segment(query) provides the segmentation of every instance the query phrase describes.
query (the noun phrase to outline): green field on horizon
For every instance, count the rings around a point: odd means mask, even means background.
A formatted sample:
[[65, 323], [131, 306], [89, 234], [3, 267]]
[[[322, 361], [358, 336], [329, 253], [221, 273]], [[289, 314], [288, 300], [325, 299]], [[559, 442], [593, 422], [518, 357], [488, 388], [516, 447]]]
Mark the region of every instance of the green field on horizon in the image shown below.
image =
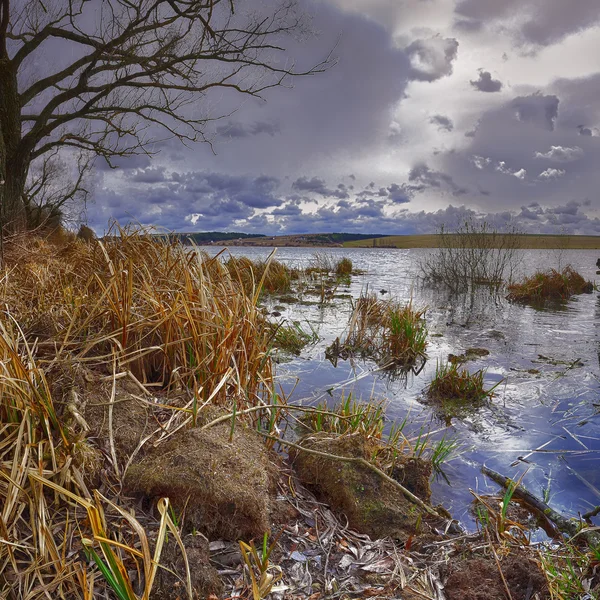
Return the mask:
[[[518, 234], [520, 247], [524, 249], [600, 249], [600, 236], [564, 235]], [[379, 248], [434, 248], [440, 245], [440, 234], [426, 234], [424, 235], [405, 235], [391, 236], [348, 242], [344, 243], [344, 247]], [[452, 237], [452, 234], [445, 234], [446, 237]]]

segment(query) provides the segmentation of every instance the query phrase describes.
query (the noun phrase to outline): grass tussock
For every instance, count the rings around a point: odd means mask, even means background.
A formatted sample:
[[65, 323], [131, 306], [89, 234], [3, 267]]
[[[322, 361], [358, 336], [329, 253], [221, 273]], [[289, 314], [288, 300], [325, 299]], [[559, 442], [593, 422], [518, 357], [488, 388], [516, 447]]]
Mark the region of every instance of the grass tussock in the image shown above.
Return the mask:
[[574, 295], [591, 292], [593, 288], [592, 283], [586, 280], [569, 265], [560, 272], [554, 269], [544, 272], [540, 271], [518, 283], [513, 284], [508, 287], [509, 292], [508, 299], [512, 301], [534, 304], [543, 303], [548, 300], [553, 301], [567, 300]]
[[351, 275], [353, 272], [353, 264], [351, 259], [347, 257], [343, 257], [342, 259], [338, 260], [335, 264], [335, 272], [337, 276]]
[[455, 401], [475, 405], [492, 396], [497, 385], [486, 390], [484, 379], [486, 371], [482, 369], [472, 373], [467, 369], [461, 368], [458, 363], [438, 363], [435, 376], [427, 388], [427, 397], [438, 402]]
[[357, 301], [350, 319], [347, 336], [343, 342], [329, 348], [329, 354], [345, 355], [360, 354], [372, 357], [380, 362], [389, 363], [399, 366], [413, 366], [419, 362], [424, 362], [426, 358], [427, 338], [427, 330], [424, 318], [425, 310], [415, 309], [412, 304], [402, 305], [394, 301], [380, 299], [374, 294], [361, 296]]
[[319, 337], [316, 331], [308, 324], [309, 330], [305, 329], [299, 321], [294, 321], [288, 324], [282, 323], [274, 326], [274, 331], [273, 346], [285, 352], [295, 355], [300, 355], [301, 352], [307, 345], [316, 343]]

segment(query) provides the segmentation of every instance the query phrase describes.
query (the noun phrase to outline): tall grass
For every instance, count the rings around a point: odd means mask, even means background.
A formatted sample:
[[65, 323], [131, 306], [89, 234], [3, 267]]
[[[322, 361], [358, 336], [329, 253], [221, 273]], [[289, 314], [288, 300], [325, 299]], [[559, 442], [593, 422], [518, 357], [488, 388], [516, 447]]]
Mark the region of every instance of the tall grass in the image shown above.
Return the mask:
[[[152, 553], [146, 531], [133, 515], [109, 500], [96, 490], [91, 494], [84, 481], [84, 474], [93, 451], [84, 440], [78, 438], [57, 413], [44, 372], [37, 364], [17, 325], [7, 319], [0, 327], [0, 513], [0, 598], [70, 598], [93, 599], [111, 589], [119, 600], [149, 599], [167, 530], [181, 543], [181, 538], [167, 511], [168, 501], [162, 500], [159, 506], [162, 516], [156, 535]], [[140, 572], [141, 592], [136, 593], [129, 575], [133, 570]], [[95, 562], [96, 569], [81, 558], [80, 548]]]
[[260, 312], [258, 301], [263, 279], [258, 281], [249, 295], [240, 286], [240, 272], [232, 271], [215, 258], [211, 259], [174, 241], [148, 236], [145, 231], [116, 228], [101, 242], [86, 244], [76, 241], [63, 248], [55, 248], [37, 239], [20, 248], [13, 248], [14, 259], [2, 282], [4, 298], [29, 339], [38, 338], [38, 349], [57, 351], [55, 362], [68, 356], [105, 369], [114, 355], [119, 372], [129, 371], [143, 383], [170, 389], [182, 386], [192, 390], [199, 400], [211, 399], [216, 404], [229, 404], [234, 395], [238, 397], [238, 406], [251, 405], [270, 393], [272, 377], [268, 347], [271, 331]]
[[[158, 502], [160, 517], [158, 521], [141, 523], [117, 501], [88, 488], [90, 473], [99, 468], [105, 459], [65, 410], [57, 410], [47, 377], [50, 370], [65, 363], [83, 363], [100, 377], [130, 376], [140, 384], [171, 391], [185, 391], [192, 400], [186, 408], [161, 406], [184, 414], [184, 422], [194, 423], [199, 407], [208, 402], [251, 415], [247, 408], [270, 403], [274, 395], [270, 351], [272, 330], [257, 305], [265, 275], [249, 290], [242, 289], [239, 273], [170, 239], [152, 237], [142, 230], [115, 228], [101, 241], [87, 243], [71, 238], [59, 245], [29, 236], [12, 240], [5, 250], [5, 266], [0, 283], [4, 309], [0, 314], [0, 560], [0, 597], [29, 599], [117, 597], [121, 600], [149, 599], [165, 538], [169, 531], [186, 554], [165, 499]], [[119, 481], [104, 477], [107, 489], [118, 489]], [[131, 572], [136, 572], [138, 585], [131, 583]], [[186, 596], [193, 594], [187, 585]]]

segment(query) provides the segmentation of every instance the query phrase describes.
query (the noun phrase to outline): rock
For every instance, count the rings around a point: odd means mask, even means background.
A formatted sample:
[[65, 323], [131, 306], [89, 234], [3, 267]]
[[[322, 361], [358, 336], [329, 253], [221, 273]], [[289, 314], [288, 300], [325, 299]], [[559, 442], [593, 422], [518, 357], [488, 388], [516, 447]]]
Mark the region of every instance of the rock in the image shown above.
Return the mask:
[[448, 361], [453, 364], [456, 363], [462, 363], [486, 356], [490, 354], [489, 350], [482, 348], [468, 348], [464, 354], [459, 355], [449, 354]]
[[[390, 536], [404, 540], [416, 532], [417, 523], [427, 515], [418, 506], [407, 499], [400, 490], [363, 465], [329, 459], [295, 450], [291, 455], [294, 466], [301, 481], [322, 500], [328, 503], [334, 512], [346, 514], [351, 528], [375, 538]], [[337, 437], [330, 434], [320, 433], [304, 437], [299, 443], [304, 447], [340, 456], [370, 458], [377, 446], [376, 442], [354, 435]], [[430, 496], [429, 485], [432, 465], [420, 459], [409, 459], [400, 456], [392, 474], [407, 488], [427, 502]]]
[[[199, 599], [205, 599], [212, 595], [219, 597], [223, 594], [223, 585], [217, 571], [209, 562], [208, 543], [202, 536], [187, 535], [183, 539], [190, 570], [193, 597]], [[150, 597], [151, 600], [170, 600], [174, 598], [186, 598], [186, 570], [181, 550], [174, 537], [170, 535], [163, 548], [160, 561], [162, 567], [158, 569]]]
[[233, 441], [229, 442], [230, 422], [203, 431], [198, 428], [179, 431], [163, 443], [147, 452], [143, 458], [130, 466], [124, 481], [124, 493], [148, 500], [154, 501], [161, 497], [169, 497], [177, 515], [181, 515], [186, 531], [197, 529], [212, 539], [240, 540], [261, 537], [270, 530], [271, 497], [274, 491], [273, 468], [261, 437], [254, 430], [237, 423]]

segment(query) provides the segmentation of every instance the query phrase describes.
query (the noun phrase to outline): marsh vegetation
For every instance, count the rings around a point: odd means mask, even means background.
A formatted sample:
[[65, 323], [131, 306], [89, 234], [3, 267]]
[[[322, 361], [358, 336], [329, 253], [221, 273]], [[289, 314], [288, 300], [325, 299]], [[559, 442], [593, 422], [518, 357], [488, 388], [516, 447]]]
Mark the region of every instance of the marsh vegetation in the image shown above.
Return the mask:
[[[6, 245], [2, 287], [4, 309], [0, 315], [0, 380], [2, 537], [0, 591], [9, 598], [168, 598], [174, 588], [184, 597], [199, 593], [209, 596], [265, 597], [282, 583], [304, 598], [320, 589], [302, 584], [293, 566], [299, 556], [326, 556], [319, 548], [330, 541], [314, 531], [334, 530], [327, 569], [310, 558], [303, 563], [323, 590], [336, 578], [342, 591], [356, 593], [356, 586], [388, 598], [387, 583], [403, 587], [406, 596], [422, 577], [438, 576], [460, 584], [463, 571], [476, 560], [504, 575], [511, 589], [518, 589], [512, 562], [526, 560], [540, 598], [550, 590], [559, 599], [576, 590], [575, 578], [587, 578], [595, 587], [593, 551], [566, 546], [540, 560], [534, 547], [527, 547], [502, 510], [481, 508], [483, 534], [469, 533], [482, 550], [472, 556], [468, 538], [451, 538], [456, 525], [431, 499], [445, 500], [435, 473], [452, 480], [462, 455], [469, 455], [468, 420], [507, 404], [506, 385], [489, 378], [505, 343], [501, 335], [486, 338], [486, 352], [476, 342], [483, 329], [456, 326], [462, 338], [453, 337], [458, 301], [443, 313], [434, 299], [411, 287], [401, 294], [389, 278], [374, 281], [387, 294], [366, 292], [366, 262], [359, 255], [318, 258], [307, 254], [303, 265], [266, 255], [256, 260], [228, 253], [213, 255], [135, 230], [115, 228], [105, 239], [85, 241], [66, 234], [55, 242], [25, 235]], [[373, 562], [395, 560], [413, 579], [402, 582], [390, 570], [380, 584], [366, 580], [361, 565], [348, 564], [348, 543], [377, 549]], [[554, 386], [570, 384], [572, 374], [588, 360], [540, 363], [536, 346], [536, 378], [549, 376]], [[411, 562], [411, 552], [432, 540], [443, 540], [444, 554], [419, 567]], [[456, 401], [468, 411], [451, 413], [450, 427], [428, 406]], [[344, 511], [353, 528], [376, 537], [394, 532], [394, 539], [364, 542], [338, 519]], [[233, 546], [238, 550], [232, 567], [208, 561]], [[397, 391], [423, 410], [399, 414]], [[453, 351], [459, 359], [453, 364], [440, 363], [434, 374], [431, 359]], [[321, 360], [337, 339], [337, 369]], [[323, 386], [316, 365], [330, 378], [315, 402], [309, 392]], [[590, 449], [589, 424], [573, 435]], [[274, 363], [278, 347], [295, 359], [280, 366]], [[348, 380], [346, 374], [364, 365], [363, 376]], [[413, 379], [394, 379], [393, 374], [409, 370]], [[419, 593], [435, 597], [432, 586], [419, 588]], [[339, 286], [355, 299], [339, 298]], [[279, 304], [282, 294], [291, 297], [291, 304]], [[489, 558], [496, 551], [501, 570]], [[284, 378], [299, 372], [294, 384]]]

